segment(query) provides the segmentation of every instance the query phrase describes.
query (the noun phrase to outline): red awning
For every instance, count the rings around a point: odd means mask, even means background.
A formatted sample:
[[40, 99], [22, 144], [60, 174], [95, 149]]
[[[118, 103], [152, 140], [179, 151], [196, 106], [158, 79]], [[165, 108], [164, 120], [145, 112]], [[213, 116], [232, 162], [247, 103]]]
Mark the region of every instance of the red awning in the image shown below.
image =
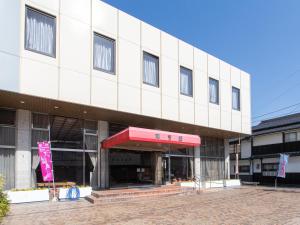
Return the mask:
[[199, 135], [194, 135], [178, 133], [164, 131], [132, 127], [130, 127], [106, 139], [102, 143], [102, 148], [108, 149], [111, 148], [137, 149], [144, 150], [164, 150], [186, 148], [191, 147], [200, 146], [201, 141]]

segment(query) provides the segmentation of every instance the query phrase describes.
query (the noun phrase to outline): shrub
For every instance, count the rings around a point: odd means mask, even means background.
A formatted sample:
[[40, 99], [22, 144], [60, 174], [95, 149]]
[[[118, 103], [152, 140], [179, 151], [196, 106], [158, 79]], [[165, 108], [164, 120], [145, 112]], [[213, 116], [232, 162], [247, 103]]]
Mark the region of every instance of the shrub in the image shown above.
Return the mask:
[[6, 214], [9, 210], [9, 202], [8, 202], [6, 194], [3, 192], [4, 180], [2, 176], [0, 174], [0, 222], [1, 220]]

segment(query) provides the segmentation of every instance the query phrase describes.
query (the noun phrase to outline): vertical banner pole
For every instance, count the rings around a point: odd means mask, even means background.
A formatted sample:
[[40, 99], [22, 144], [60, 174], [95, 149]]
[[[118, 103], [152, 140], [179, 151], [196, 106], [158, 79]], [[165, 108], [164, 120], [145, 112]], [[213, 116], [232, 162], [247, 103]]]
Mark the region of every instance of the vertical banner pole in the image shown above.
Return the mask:
[[53, 180], [52, 179], [53, 184], [54, 194], [53, 201], [57, 201], [56, 192], [55, 184], [54, 177], [54, 172], [53, 159], [52, 154], [51, 141], [47, 142], [49, 143], [51, 155], [52, 170], [52, 174]]

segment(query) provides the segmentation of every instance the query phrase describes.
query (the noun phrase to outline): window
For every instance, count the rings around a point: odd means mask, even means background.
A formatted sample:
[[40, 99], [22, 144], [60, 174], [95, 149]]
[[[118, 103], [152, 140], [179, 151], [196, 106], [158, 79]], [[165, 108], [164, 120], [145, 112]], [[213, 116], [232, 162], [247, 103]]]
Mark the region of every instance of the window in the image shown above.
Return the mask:
[[250, 166], [248, 165], [241, 165], [243, 166], [239, 166], [239, 172], [242, 173], [249, 173], [250, 171]]
[[277, 171], [278, 169], [278, 163], [266, 163], [268, 164], [263, 164], [263, 171]]
[[209, 78], [209, 99], [210, 103], [219, 104], [219, 81], [212, 78]]
[[181, 94], [191, 96], [193, 96], [193, 91], [192, 70], [186, 68], [181, 66], [180, 69], [180, 90]]
[[297, 132], [293, 132], [289, 133], [285, 133], [285, 142], [292, 142], [297, 141]]
[[146, 84], [152, 85], [158, 87], [159, 85], [159, 58], [146, 52], [144, 52], [143, 55], [143, 82]]
[[94, 33], [94, 57], [93, 61], [94, 69], [97, 69], [106, 72], [114, 74], [115, 72], [115, 42], [114, 40], [98, 34]]
[[232, 88], [232, 107], [234, 110], [238, 110], [239, 112], [240, 108], [240, 89], [233, 87]]
[[56, 51], [56, 18], [53, 16], [37, 10], [26, 6], [25, 32], [25, 49], [50, 56], [55, 57]]

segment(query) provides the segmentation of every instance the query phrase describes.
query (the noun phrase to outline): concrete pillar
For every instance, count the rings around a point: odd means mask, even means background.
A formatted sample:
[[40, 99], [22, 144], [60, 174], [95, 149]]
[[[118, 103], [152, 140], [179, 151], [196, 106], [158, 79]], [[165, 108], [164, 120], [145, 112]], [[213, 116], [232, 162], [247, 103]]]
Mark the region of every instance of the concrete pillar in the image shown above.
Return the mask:
[[229, 148], [230, 148], [229, 144], [229, 140], [227, 139], [226, 139], [224, 141], [224, 149], [225, 153], [224, 151], [225, 163], [225, 179], [230, 179], [230, 159]]
[[16, 141], [15, 164], [15, 188], [20, 189], [27, 188], [31, 188], [31, 112], [27, 110], [17, 110], [16, 117]]
[[154, 184], [157, 185], [161, 185], [162, 183], [162, 153], [160, 152], [153, 152], [153, 160], [154, 176]]
[[[109, 150], [107, 149], [102, 149], [101, 144], [98, 153], [98, 188], [102, 189], [109, 188]], [[108, 122], [104, 121], [98, 121], [98, 125], [99, 137], [98, 135], [99, 141], [98, 139], [99, 143], [100, 143], [109, 136], [109, 129]]]
[[196, 180], [197, 179], [201, 179], [201, 166], [200, 151], [200, 146], [196, 147], [194, 149], [194, 164], [195, 172], [194, 172]]

